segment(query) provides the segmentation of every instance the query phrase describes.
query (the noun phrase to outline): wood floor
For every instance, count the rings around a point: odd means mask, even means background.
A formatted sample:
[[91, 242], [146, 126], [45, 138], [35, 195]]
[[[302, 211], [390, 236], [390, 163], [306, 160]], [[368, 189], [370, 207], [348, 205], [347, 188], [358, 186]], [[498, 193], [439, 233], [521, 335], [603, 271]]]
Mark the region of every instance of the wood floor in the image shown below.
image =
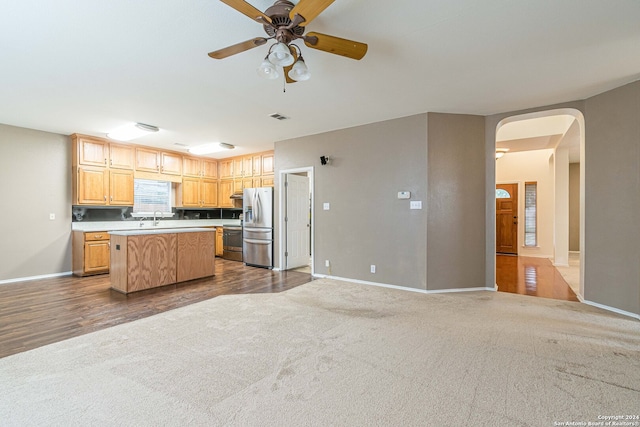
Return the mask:
[[0, 357], [4, 357], [70, 338], [149, 316], [221, 295], [247, 293], [275, 293], [290, 289], [313, 280], [311, 275], [299, 272], [276, 272], [267, 269], [246, 267], [243, 263], [216, 258], [216, 276], [125, 295], [110, 289], [109, 274], [82, 278], [69, 276], [58, 278], [13, 283], [0, 285]]
[[[125, 295], [110, 289], [109, 274], [83, 278], [65, 277], [0, 285], [0, 357], [4, 357], [70, 338], [149, 316], [221, 295], [247, 293], [271, 293], [284, 291], [313, 280], [310, 274], [295, 271], [281, 272], [245, 266], [241, 263], [216, 258], [216, 276]], [[576, 295], [548, 259], [498, 255], [496, 259], [497, 283], [500, 291], [573, 301], [578, 301]]]
[[579, 301], [576, 295], [549, 259], [542, 258], [502, 255], [498, 254], [496, 258], [496, 281], [499, 291], [570, 301]]

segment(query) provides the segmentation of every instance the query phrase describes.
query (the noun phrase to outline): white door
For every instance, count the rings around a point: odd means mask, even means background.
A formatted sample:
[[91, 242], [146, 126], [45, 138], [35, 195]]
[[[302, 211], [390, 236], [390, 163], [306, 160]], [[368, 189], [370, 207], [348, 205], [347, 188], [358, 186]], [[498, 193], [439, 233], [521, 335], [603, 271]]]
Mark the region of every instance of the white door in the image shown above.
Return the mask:
[[286, 192], [286, 215], [285, 219], [286, 235], [285, 264], [285, 269], [291, 269], [308, 265], [310, 261], [310, 202], [309, 179], [307, 176], [303, 176], [287, 174], [285, 186]]

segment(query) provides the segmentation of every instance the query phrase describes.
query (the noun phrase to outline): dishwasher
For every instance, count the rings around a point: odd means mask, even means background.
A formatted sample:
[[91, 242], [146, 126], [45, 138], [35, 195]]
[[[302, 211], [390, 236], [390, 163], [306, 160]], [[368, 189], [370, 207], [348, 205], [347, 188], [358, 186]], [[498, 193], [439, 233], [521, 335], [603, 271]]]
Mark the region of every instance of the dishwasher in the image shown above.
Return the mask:
[[242, 262], [243, 260], [243, 243], [242, 226], [234, 225], [223, 225], [223, 254], [222, 258]]

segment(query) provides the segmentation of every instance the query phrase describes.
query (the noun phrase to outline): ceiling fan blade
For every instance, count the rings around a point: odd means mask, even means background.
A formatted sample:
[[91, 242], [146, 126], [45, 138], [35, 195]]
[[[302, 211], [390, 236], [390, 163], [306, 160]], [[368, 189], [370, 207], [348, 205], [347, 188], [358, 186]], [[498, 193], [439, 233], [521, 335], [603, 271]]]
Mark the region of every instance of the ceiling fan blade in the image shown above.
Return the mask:
[[283, 67], [283, 71], [285, 78], [286, 83], [296, 83], [296, 80], [291, 79], [288, 75], [289, 72], [293, 67], [298, 58], [298, 56], [295, 48], [289, 46], [289, 49], [294, 58], [294, 62], [290, 65], [285, 67]]
[[260, 37], [252, 39], [212, 52], [208, 54], [211, 58], [218, 59], [222, 59], [245, 51], [265, 44], [267, 41], [267, 39]]
[[291, 10], [289, 16], [292, 21], [297, 13], [304, 18], [303, 22], [298, 25], [302, 26], [306, 26], [314, 19], [325, 9], [335, 1], [333, 0], [300, 0], [296, 6]]
[[304, 38], [305, 45], [308, 47], [320, 50], [358, 60], [362, 59], [365, 55], [368, 48], [367, 44], [337, 37], [313, 32], [309, 32]]
[[255, 21], [260, 22], [259, 18], [271, 24], [271, 19], [263, 13], [250, 4], [243, 0], [219, 0]]

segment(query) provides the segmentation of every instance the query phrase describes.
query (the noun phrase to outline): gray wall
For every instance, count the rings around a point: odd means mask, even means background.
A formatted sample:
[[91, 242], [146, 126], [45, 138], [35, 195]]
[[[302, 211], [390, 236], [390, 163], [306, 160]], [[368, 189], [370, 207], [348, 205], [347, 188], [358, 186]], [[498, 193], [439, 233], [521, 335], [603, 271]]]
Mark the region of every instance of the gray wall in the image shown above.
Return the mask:
[[[2, 237], [0, 241], [0, 281], [5, 280], [69, 272], [71, 267], [71, 145], [69, 137], [61, 135], [0, 124], [0, 178], [3, 204], [0, 210], [0, 225], [2, 229]], [[49, 220], [49, 213], [55, 214], [55, 220]]]
[[[314, 263], [315, 273], [421, 289], [426, 289], [426, 164], [426, 114], [414, 116], [305, 137], [275, 142], [275, 173], [278, 178], [279, 171], [303, 167], [314, 167], [315, 231]], [[398, 191], [411, 191], [411, 200], [423, 201], [423, 210], [409, 210], [409, 200], [398, 200]], [[321, 166], [319, 158], [327, 154], [332, 160], [329, 165]], [[324, 201], [332, 204], [329, 211], [322, 210]], [[370, 264], [378, 266], [375, 274], [370, 273]], [[331, 272], [324, 266], [327, 259], [331, 261]], [[280, 197], [276, 190], [276, 201]]]
[[640, 80], [588, 99], [586, 103], [585, 121], [586, 127], [585, 152], [585, 285], [585, 299], [640, 315]]
[[485, 267], [485, 188], [484, 117], [480, 116], [428, 113], [428, 198], [427, 289], [432, 290], [484, 287]]
[[580, 163], [570, 163], [569, 166], [569, 250], [578, 252], [580, 249]]

